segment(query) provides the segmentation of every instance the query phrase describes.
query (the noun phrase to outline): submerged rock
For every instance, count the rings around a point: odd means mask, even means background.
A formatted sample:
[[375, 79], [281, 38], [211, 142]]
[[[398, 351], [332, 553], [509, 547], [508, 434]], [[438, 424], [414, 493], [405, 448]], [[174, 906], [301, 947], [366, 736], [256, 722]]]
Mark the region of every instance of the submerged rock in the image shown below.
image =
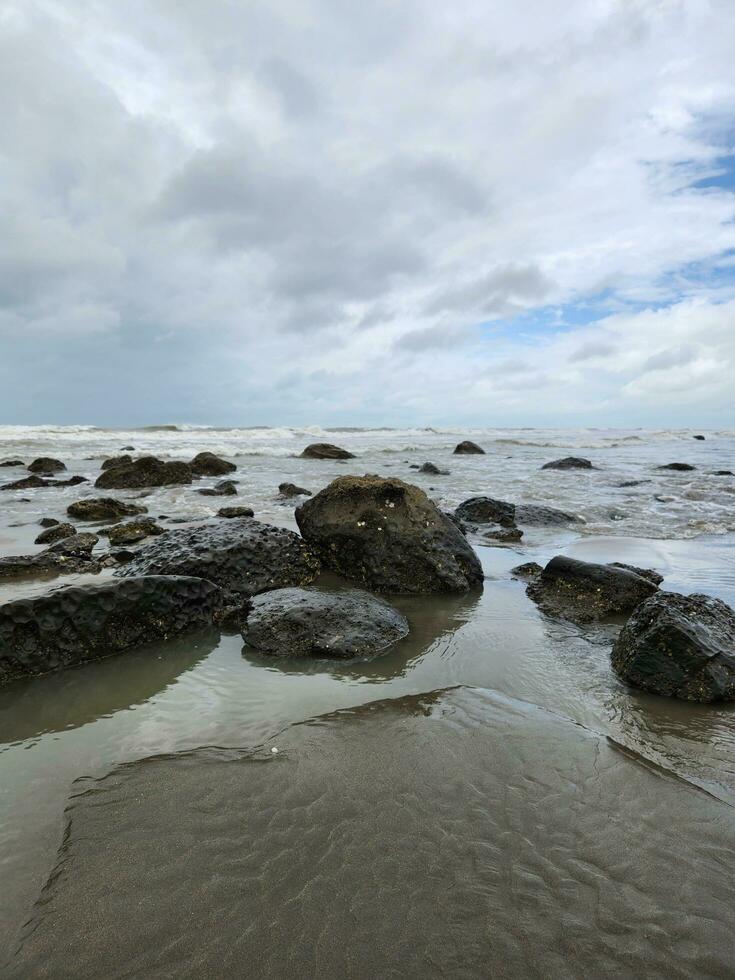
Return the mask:
[[718, 470], [720, 471], [715, 471], [714, 475], [721, 476], [731, 476], [735, 475], [734, 471], [726, 470]]
[[170, 461], [163, 461], [148, 455], [128, 463], [117, 465], [101, 473], [95, 483], [96, 487], [107, 489], [139, 488], [157, 486], [190, 484], [192, 480], [192, 470], [188, 463], [176, 460]]
[[44, 487], [50, 483], [37, 475], [33, 475], [0, 486], [0, 490], [17, 490], [34, 489]]
[[312, 496], [311, 491], [291, 483], [281, 483], [278, 488], [280, 495], [289, 498], [302, 495], [308, 496]]
[[248, 596], [272, 589], [312, 583], [320, 569], [319, 560], [303, 540], [294, 532], [245, 518], [224, 524], [218, 523], [169, 530], [155, 541], [143, 547], [125, 568], [117, 573], [126, 576], [143, 574], [192, 575], [208, 579], [229, 592]]
[[66, 470], [65, 464], [61, 461], [57, 459], [49, 457], [42, 457], [34, 460], [27, 467], [29, 472], [39, 474], [52, 474]]
[[433, 475], [450, 475], [448, 470], [443, 470], [431, 462], [426, 462], [419, 467], [417, 467], [420, 472]]
[[143, 518], [136, 520], [129, 521], [101, 529], [99, 533], [107, 537], [113, 546], [136, 543], [150, 536], [157, 536], [166, 532], [157, 524], [153, 518]]
[[475, 443], [469, 440], [465, 440], [458, 444], [453, 451], [453, 454], [485, 454], [485, 450]]
[[517, 527], [509, 527], [495, 526], [488, 530], [483, 530], [483, 539], [493, 542], [496, 541], [502, 543], [517, 543], [522, 539], [523, 533], [521, 529]]
[[326, 592], [315, 588], [287, 588], [269, 592], [254, 598], [242, 630], [245, 641], [260, 652], [277, 657], [354, 658], [377, 654], [408, 634], [409, 626], [405, 617], [383, 600], [360, 590]]
[[301, 453], [301, 458], [324, 459], [344, 459], [355, 458], [353, 453], [334, 445], [326, 443], [318, 443], [307, 446]]
[[650, 483], [651, 481], [647, 479], [642, 479], [638, 480], [630, 480], [617, 484], [617, 488], [629, 488], [638, 486], [646, 483]]
[[5, 467], [20, 467], [25, 466], [24, 461], [17, 459], [10, 459], [8, 460], [0, 461], [0, 468]]
[[576, 469], [594, 469], [593, 465], [589, 459], [571, 456], [549, 462], [543, 465], [541, 469], [565, 470]]
[[395, 478], [345, 476], [337, 479], [295, 510], [296, 520], [304, 538], [317, 550], [325, 565], [336, 572], [378, 591], [415, 593], [460, 592], [482, 583], [483, 575], [479, 559], [455, 524], [443, 514], [421, 489]]
[[561, 526], [580, 522], [580, 517], [545, 505], [515, 504], [485, 496], [470, 498], [459, 505], [455, 513], [458, 519], [473, 524], [495, 523], [508, 528], [521, 524], [532, 526]]
[[237, 469], [236, 465], [210, 452], [206, 451], [198, 454], [192, 459], [190, 465], [193, 473], [197, 475], [212, 476], [218, 476], [233, 472]]
[[511, 569], [511, 575], [516, 578], [529, 579], [535, 578], [543, 572], [542, 566], [535, 562], [528, 562], [518, 565]]
[[75, 534], [76, 530], [72, 524], [56, 522], [48, 527], [37, 536], [34, 543], [39, 544], [50, 544]]
[[250, 518], [254, 517], [254, 512], [252, 508], [244, 506], [232, 506], [228, 507], [223, 507], [218, 510], [217, 516], [230, 519], [242, 517], [245, 518]]
[[91, 585], [66, 587], [38, 597], [17, 600], [0, 605], [0, 685], [28, 676], [73, 666], [110, 656], [155, 640], [159, 640], [211, 624], [222, 603], [221, 591], [212, 583], [198, 578], [148, 576]]
[[128, 464], [133, 462], [131, 455], [120, 455], [122, 456], [111, 457], [104, 460], [101, 465], [101, 470], [106, 470], [116, 466]]
[[695, 470], [696, 466], [686, 463], [675, 462], [663, 465], [657, 467], [658, 470], [664, 470], [682, 472], [686, 472]]
[[585, 562], [564, 556], [555, 556], [546, 566], [542, 572], [527, 588], [527, 593], [546, 614], [581, 623], [590, 622], [614, 615], [630, 613], [644, 600], [656, 592], [658, 587], [650, 578], [618, 566]]
[[74, 502], [67, 507], [67, 514], [79, 520], [96, 521], [116, 520], [126, 516], [131, 516], [146, 513], [147, 507], [128, 503], [112, 498], [91, 498]]
[[210, 496], [222, 496], [237, 495], [237, 489], [234, 481], [230, 480], [224, 480], [219, 482], [212, 488], [203, 488], [198, 491], [201, 495]]
[[702, 435], [695, 435], [692, 437], [696, 440], [701, 441], [705, 441], [706, 436]]
[[613, 648], [611, 660], [613, 668], [623, 680], [648, 692], [689, 701], [706, 702], [735, 700], [735, 611], [721, 600], [699, 594], [686, 596], [673, 593], [660, 592], [639, 605], [621, 632]]

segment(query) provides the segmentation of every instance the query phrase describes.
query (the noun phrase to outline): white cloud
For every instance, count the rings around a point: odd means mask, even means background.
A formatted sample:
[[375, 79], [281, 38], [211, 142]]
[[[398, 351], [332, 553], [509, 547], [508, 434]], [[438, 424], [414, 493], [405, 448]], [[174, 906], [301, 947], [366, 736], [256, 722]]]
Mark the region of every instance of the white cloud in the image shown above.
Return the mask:
[[[713, 172], [735, 122], [735, 76], [731, 48], [735, 11], [729, 0], [507, 0], [431, 5], [415, 0], [381, 0], [361, 6], [325, 0], [161, 1], [103, 5], [92, 0], [6, 0], [0, 18], [0, 206], [4, 217], [0, 259], [0, 319], [5, 359], [0, 411], [20, 422], [55, 416], [61, 421], [111, 421], [130, 416], [130, 371], [137, 372], [136, 418], [144, 422], [177, 415], [204, 422], [441, 421], [585, 418], [592, 402], [611, 422], [638, 412], [642, 423], [685, 403], [707, 413], [728, 412], [726, 392], [733, 384], [731, 258], [735, 243], [733, 194], [690, 187], [696, 178]], [[48, 402], [25, 398], [22, 380], [38, 343], [46, 345], [42, 364]], [[564, 305], [580, 303], [576, 321], [598, 293], [615, 315], [563, 331]], [[94, 379], [82, 405], [61, 381], [70, 357]], [[543, 309], [546, 328], [528, 332], [523, 314]]]

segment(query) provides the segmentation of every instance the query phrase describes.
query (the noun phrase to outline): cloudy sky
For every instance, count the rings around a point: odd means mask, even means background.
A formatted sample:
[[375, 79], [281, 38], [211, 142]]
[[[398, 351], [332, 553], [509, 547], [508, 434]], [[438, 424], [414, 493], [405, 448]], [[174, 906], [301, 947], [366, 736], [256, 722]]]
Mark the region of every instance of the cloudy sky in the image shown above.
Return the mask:
[[735, 417], [735, 2], [729, 0], [380, 0], [3, 0], [0, 9], [0, 423], [144, 424], [173, 421], [216, 424], [733, 425]]

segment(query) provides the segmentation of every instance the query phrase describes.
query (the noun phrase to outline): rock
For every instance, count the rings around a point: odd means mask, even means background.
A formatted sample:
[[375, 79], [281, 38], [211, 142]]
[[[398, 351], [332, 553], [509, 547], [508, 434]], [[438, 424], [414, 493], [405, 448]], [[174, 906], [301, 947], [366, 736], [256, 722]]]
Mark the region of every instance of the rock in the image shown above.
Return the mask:
[[89, 498], [72, 503], [67, 508], [67, 514], [76, 519], [88, 521], [99, 521], [118, 520], [123, 517], [136, 515], [148, 512], [146, 507], [128, 503], [112, 498]]
[[48, 518], [43, 518], [38, 522], [41, 527], [45, 528], [49, 528], [58, 525], [60, 522], [56, 519], [46, 517]]
[[443, 470], [438, 467], [432, 462], [426, 462], [418, 468], [420, 472], [433, 475], [450, 475], [448, 470]]
[[6, 460], [0, 462], [0, 467], [21, 467], [25, 465], [22, 460], [14, 459]]
[[460, 521], [472, 524], [484, 524], [488, 523], [497, 524], [503, 527], [510, 528], [515, 527], [515, 505], [507, 502], [488, 497], [472, 497], [458, 505], [455, 514]]
[[475, 443], [468, 440], [466, 440], [459, 443], [454, 449], [453, 454], [485, 454], [485, 450]]
[[692, 471], [697, 468], [691, 464], [675, 462], [663, 465], [657, 467], [658, 470], [664, 470], [682, 472]]
[[735, 700], [735, 611], [719, 599], [699, 594], [685, 596], [674, 593], [660, 592], [639, 605], [621, 632], [612, 650], [612, 667], [625, 682], [649, 692], [689, 701], [706, 702]]
[[489, 541], [497, 541], [503, 543], [516, 543], [522, 539], [523, 533], [521, 529], [517, 527], [509, 528], [507, 527], [497, 526], [489, 530], [484, 531], [483, 538]]
[[355, 458], [353, 454], [346, 450], [332, 444], [324, 443], [318, 443], [307, 446], [301, 454], [301, 458], [324, 459], [344, 459]]
[[278, 488], [281, 495], [288, 498], [303, 495], [312, 496], [312, 492], [304, 488], [299, 487], [292, 483], [281, 483]]
[[225, 480], [217, 483], [214, 488], [203, 488], [198, 491], [201, 495], [210, 496], [217, 496], [236, 495], [237, 493], [235, 482], [231, 480]]
[[561, 526], [579, 522], [581, 518], [566, 512], [542, 505], [522, 504], [518, 505], [488, 497], [473, 497], [458, 506], [456, 513], [457, 519], [473, 524], [495, 523], [508, 528], [521, 524], [532, 526]]
[[552, 461], [543, 465], [540, 469], [566, 470], [575, 469], [594, 469], [592, 463], [588, 459], [570, 456], [568, 457]]
[[735, 475], [733, 471], [727, 470], [718, 470], [720, 471], [715, 471], [714, 475], [721, 476], [731, 476]]
[[70, 557], [79, 557], [89, 559], [93, 548], [99, 541], [98, 535], [90, 533], [77, 533], [75, 531], [70, 535], [65, 537], [57, 541], [48, 548], [46, 554], [57, 554]]
[[420, 489], [395, 478], [345, 476], [335, 480], [313, 497], [299, 505], [295, 512], [296, 521], [306, 541], [316, 549], [326, 566], [342, 575], [378, 591], [415, 593], [462, 592], [483, 582], [483, 574], [479, 560], [459, 530]]
[[278, 657], [350, 658], [370, 656], [383, 651], [410, 632], [406, 618], [383, 600], [361, 590], [325, 591], [314, 588], [285, 588], [254, 597], [242, 631], [246, 643], [262, 653]]
[[230, 519], [242, 517], [245, 518], [250, 518], [254, 517], [254, 513], [253, 509], [245, 506], [232, 506], [228, 507], [223, 507], [218, 510], [217, 516]]
[[535, 578], [543, 572], [542, 566], [535, 562], [528, 562], [514, 567], [511, 571], [511, 575], [516, 578], [530, 579]]
[[166, 532], [152, 518], [142, 518], [135, 520], [129, 521], [101, 529], [99, 533], [109, 539], [111, 545], [121, 545], [137, 543], [149, 536], [157, 536]]
[[703, 435], [695, 435], [692, 437], [696, 440], [701, 441], [705, 441], [705, 436]]
[[658, 587], [664, 580], [664, 576], [652, 569], [647, 569], [625, 563], [613, 562], [609, 564], [611, 567], [620, 568], [631, 571], [640, 576], [647, 579]]
[[50, 544], [75, 534], [76, 530], [73, 525], [66, 523], [60, 523], [56, 522], [43, 531], [37, 536], [34, 543], [39, 544]]
[[136, 488], [171, 485], [183, 485], [192, 483], [192, 470], [188, 463], [176, 460], [164, 462], [153, 456], [142, 457], [127, 464], [120, 464], [102, 472], [94, 484], [97, 488], [107, 489]]
[[39, 488], [47, 486], [49, 482], [36, 475], [17, 480], [0, 486], [1, 490], [19, 490]]
[[223, 602], [220, 590], [210, 582], [195, 578], [148, 576], [89, 585], [66, 587], [38, 597], [17, 600], [0, 605], [0, 684], [6, 684], [20, 678], [78, 665], [212, 624]]
[[237, 469], [236, 465], [217, 456], [210, 452], [206, 451], [198, 454], [193, 458], [190, 464], [193, 473], [197, 475], [210, 476], [219, 476], [233, 472]]
[[7, 579], [45, 577], [65, 574], [88, 573], [95, 574], [99, 572], [101, 567], [99, 561], [86, 551], [76, 556], [53, 550], [59, 544], [72, 540], [71, 536], [38, 554], [29, 556], [9, 556], [0, 558], [0, 580]]
[[111, 457], [104, 460], [101, 465], [101, 470], [106, 470], [116, 466], [133, 463], [132, 457], [128, 455], [120, 455], [122, 456]]
[[46, 486], [57, 486], [57, 487], [78, 485], [82, 483], [89, 482], [88, 478], [80, 475], [75, 475], [66, 480], [62, 480], [46, 481]]
[[638, 486], [652, 481], [645, 479], [641, 480], [633, 480], [625, 481], [616, 485], [619, 488], [628, 488]]
[[36, 459], [29, 464], [28, 468], [29, 472], [33, 473], [46, 475], [56, 473], [67, 469], [65, 465], [62, 461], [57, 459], [48, 457], [42, 457]]
[[607, 564], [598, 564], [581, 561], [564, 556], [555, 556], [546, 566], [541, 575], [528, 586], [527, 593], [545, 613], [580, 623], [595, 621], [612, 615], [629, 613], [657, 590], [657, 586], [647, 578], [626, 569]]
[[135, 451], [135, 447], [130, 445], [129, 446], [121, 447], [120, 451], [124, 453], [127, 452], [131, 452]]
[[271, 589], [310, 584], [319, 572], [320, 564], [312, 549], [294, 532], [249, 519], [239, 519], [224, 524], [218, 523], [172, 529], [137, 552], [134, 559], [117, 575], [166, 574], [193, 575], [208, 579], [229, 592], [249, 596]]

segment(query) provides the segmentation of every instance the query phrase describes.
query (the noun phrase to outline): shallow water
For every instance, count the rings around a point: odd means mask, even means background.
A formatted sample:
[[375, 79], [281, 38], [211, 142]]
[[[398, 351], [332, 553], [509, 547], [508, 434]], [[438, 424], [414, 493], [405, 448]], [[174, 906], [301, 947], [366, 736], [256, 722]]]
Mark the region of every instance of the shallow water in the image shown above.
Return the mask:
[[[559, 551], [589, 560], [618, 560], [658, 568], [668, 589], [707, 592], [735, 605], [735, 534], [644, 538], [590, 532], [589, 526], [575, 531], [529, 530], [520, 546], [478, 549], [487, 576], [483, 593], [393, 599], [411, 623], [412, 634], [376, 661], [355, 663], [269, 661], [244, 648], [241, 637], [210, 631], [0, 690], [0, 930], [15, 937], [30, 916], [31, 927], [13, 960], [17, 976], [241, 976], [247, 957], [257, 957], [255, 976], [733, 976], [732, 929], [735, 924], [732, 877], [735, 815], [735, 706], [697, 706], [641, 694], [622, 685], [610, 670], [609, 651], [618, 626], [577, 627], [542, 618], [509, 570], [522, 561], [545, 561]], [[263, 457], [269, 487], [296, 476], [304, 461]], [[0, 529], [12, 551], [38, 527], [7, 528]], [[274, 502], [267, 516], [292, 526], [292, 510]], [[410, 699], [434, 691], [425, 711]], [[182, 752], [188, 755], [139, 764], [144, 758]], [[492, 469], [490, 458], [459, 461]], [[461, 498], [452, 463], [451, 496]], [[128, 959], [110, 960], [125, 941]], [[23, 583], [15, 592], [50, 587]]]

